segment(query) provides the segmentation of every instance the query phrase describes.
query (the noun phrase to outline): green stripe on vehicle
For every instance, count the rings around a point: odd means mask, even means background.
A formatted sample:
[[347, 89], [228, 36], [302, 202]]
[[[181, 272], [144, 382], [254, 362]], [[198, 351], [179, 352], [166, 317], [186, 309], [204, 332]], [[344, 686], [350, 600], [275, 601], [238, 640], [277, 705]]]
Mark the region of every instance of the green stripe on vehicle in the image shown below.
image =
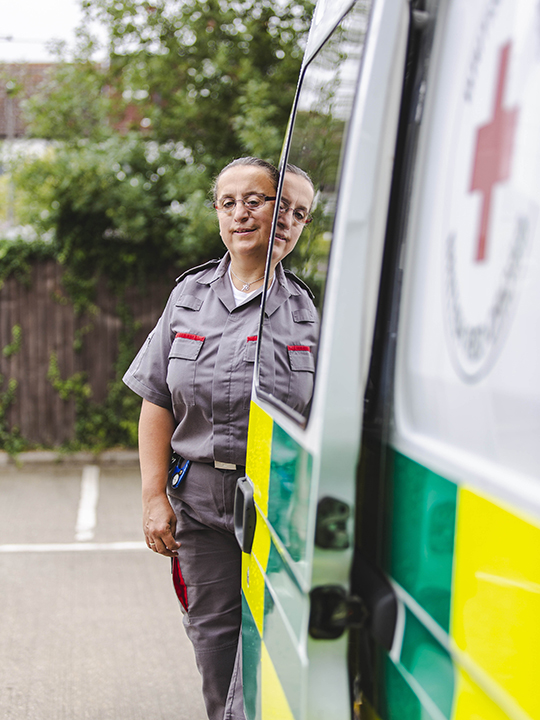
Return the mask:
[[389, 573], [433, 618], [445, 631], [449, 632], [454, 541], [455, 533], [457, 488], [455, 484], [399, 453], [394, 451], [391, 497], [391, 515], [390, 564]]

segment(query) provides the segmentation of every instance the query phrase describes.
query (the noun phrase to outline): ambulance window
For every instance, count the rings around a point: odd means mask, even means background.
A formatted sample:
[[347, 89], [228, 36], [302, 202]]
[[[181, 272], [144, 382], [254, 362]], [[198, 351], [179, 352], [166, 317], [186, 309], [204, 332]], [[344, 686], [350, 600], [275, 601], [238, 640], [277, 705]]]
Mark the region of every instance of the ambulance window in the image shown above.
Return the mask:
[[[359, 0], [344, 17], [327, 41], [306, 68], [301, 79], [294, 118], [287, 144], [288, 150], [283, 153], [280, 171], [284, 172], [285, 160], [311, 179], [314, 195], [308, 223], [302, 224], [300, 215], [293, 216], [295, 208], [291, 206], [286, 214], [287, 232], [302, 231], [295, 248], [283, 261], [284, 267], [290, 270], [308, 286], [314, 295], [314, 301], [319, 321], [324, 311], [324, 297], [339, 189], [341, 167], [359, 74], [372, 0]], [[313, 336], [310, 340], [309, 322], [299, 323], [295, 337], [291, 339], [288, 350], [291, 375], [290, 382], [286, 388], [275, 387], [269, 397], [265, 391], [263, 367], [265, 348], [270, 352], [269, 338], [262, 332], [261, 357], [258, 372], [258, 386], [270, 402], [284, 403], [298, 421], [304, 424], [309, 412], [317, 354], [318, 324], [314, 323]], [[285, 173], [281, 207], [288, 208], [287, 179], [290, 175]], [[279, 220], [276, 235], [280, 234]]]

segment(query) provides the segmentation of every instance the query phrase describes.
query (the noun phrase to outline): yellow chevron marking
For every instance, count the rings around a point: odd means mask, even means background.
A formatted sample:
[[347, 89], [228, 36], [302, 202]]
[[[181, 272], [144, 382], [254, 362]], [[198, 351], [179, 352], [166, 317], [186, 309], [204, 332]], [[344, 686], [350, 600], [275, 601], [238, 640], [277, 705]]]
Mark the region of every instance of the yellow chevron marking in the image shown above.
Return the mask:
[[268, 510], [268, 497], [272, 443], [273, 419], [252, 401], [251, 406], [247, 448], [246, 473], [254, 485], [254, 497], [257, 507], [257, 522], [251, 556], [243, 554], [242, 571], [242, 589], [261, 637], [263, 636], [265, 587], [264, 574], [267, 566], [271, 543], [269, 530], [261, 513], [266, 514]]
[[295, 720], [269, 654], [263, 641], [261, 651], [261, 658], [262, 712], [262, 720]]
[[264, 613], [265, 581], [263, 571], [267, 566], [271, 542], [270, 533], [262, 517], [258, 514], [256, 531], [251, 555], [243, 554], [242, 571], [242, 590], [247, 601], [254, 620], [261, 637], [263, 636]]

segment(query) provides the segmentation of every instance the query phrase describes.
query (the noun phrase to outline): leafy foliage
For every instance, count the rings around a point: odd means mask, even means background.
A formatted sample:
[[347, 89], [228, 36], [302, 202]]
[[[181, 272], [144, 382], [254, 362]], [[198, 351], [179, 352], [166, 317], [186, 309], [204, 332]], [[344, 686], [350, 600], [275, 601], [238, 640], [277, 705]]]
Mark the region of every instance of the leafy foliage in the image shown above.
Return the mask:
[[25, 106], [26, 117], [30, 125], [30, 135], [37, 138], [73, 142], [85, 139], [99, 142], [111, 136], [113, 130], [108, 120], [110, 109], [110, 101], [104, 89], [105, 74], [103, 68], [90, 59], [95, 46], [88, 36], [81, 35], [75, 58], [69, 63], [62, 57], [63, 45], [57, 47], [58, 65], [49, 70], [47, 78], [39, 90], [26, 101]]
[[20, 351], [22, 342], [22, 331], [20, 325], [14, 325], [12, 328], [12, 342], [6, 346], [2, 350], [2, 354], [7, 358], [12, 356], [16, 354]]
[[[7, 420], [7, 412], [16, 399], [16, 393], [18, 385], [16, 378], [10, 378], [6, 384], [4, 376], [0, 373], [0, 446], [12, 455], [21, 451], [25, 448], [26, 444], [17, 427], [9, 428]], [[12, 343], [2, 348], [2, 354], [6, 357], [10, 357], [20, 351], [21, 342], [21, 328], [16, 325], [12, 329]]]
[[[12, 455], [22, 451], [26, 447], [26, 443], [20, 435], [18, 428], [15, 427], [11, 428], [8, 427], [6, 415], [9, 408], [15, 400], [17, 387], [18, 385], [16, 380], [12, 378], [8, 381], [6, 389], [0, 392], [0, 447]], [[4, 377], [0, 374], [0, 388], [4, 383]]]
[[20, 282], [27, 282], [30, 272], [32, 262], [37, 260], [54, 257], [54, 251], [48, 239], [41, 239], [37, 237], [34, 229], [30, 228], [30, 239], [25, 238], [23, 234], [19, 234], [12, 239], [0, 238], [0, 291], [7, 277], [13, 276], [17, 277]]
[[[90, 17], [97, 17], [106, 23], [110, 31], [111, 85], [116, 88], [123, 87], [124, 96], [136, 104], [149, 121], [148, 136], [161, 143], [179, 139], [192, 151], [194, 163], [203, 163], [212, 175], [228, 160], [240, 154], [258, 154], [269, 159], [277, 159], [299, 72], [302, 50], [300, 41], [308, 29], [313, 4], [307, 0], [282, 3], [275, 0], [249, 0], [230, 2], [215, 0], [173, 0], [153, 4], [131, 0], [92, 0], [83, 3]], [[264, 143], [248, 130], [256, 126], [263, 130]], [[266, 128], [277, 128], [279, 133], [265, 133]]]
[[168, 264], [176, 265], [181, 269], [221, 253], [221, 244], [214, 215], [206, 202], [206, 179], [200, 169], [179, 158], [184, 149], [178, 144], [156, 145], [131, 134], [125, 137], [115, 136], [100, 144], [81, 143], [76, 146], [62, 145], [50, 155], [20, 163], [15, 173], [17, 184], [25, 189], [27, 199], [23, 221], [30, 223], [42, 234], [51, 233], [54, 254], [67, 270], [72, 282], [92, 284], [99, 274], [107, 277], [111, 285], [119, 288], [142, 283], [144, 279], [158, 275]]
[[[207, 194], [216, 173], [235, 156], [251, 154], [277, 161], [300, 67], [303, 40], [308, 28], [313, 4], [308, 0], [281, 3], [277, 0], [245, 0], [227, 3], [217, 0], [172, 0], [151, 4], [137, 0], [81, 0], [86, 18], [72, 62], [62, 61], [38, 94], [25, 104], [32, 134], [56, 141], [51, 151], [42, 157], [16, 161], [16, 183], [27, 194], [22, 221], [54, 235], [54, 249], [60, 262], [83, 281], [104, 273], [115, 286], [138, 283], [173, 263], [181, 270], [222, 253], [222, 247]], [[91, 63], [95, 42], [84, 29], [97, 20], [107, 26], [109, 63]]]

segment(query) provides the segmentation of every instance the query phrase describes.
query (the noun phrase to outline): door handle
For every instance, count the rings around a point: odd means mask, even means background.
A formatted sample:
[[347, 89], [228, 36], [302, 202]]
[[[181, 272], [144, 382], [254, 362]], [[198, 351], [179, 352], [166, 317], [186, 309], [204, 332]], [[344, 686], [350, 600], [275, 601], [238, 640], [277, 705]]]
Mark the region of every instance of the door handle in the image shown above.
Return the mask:
[[367, 616], [367, 611], [362, 601], [359, 597], [348, 595], [343, 587], [335, 585], [327, 585], [313, 588], [310, 593], [310, 604], [309, 635], [315, 639], [338, 639], [346, 629], [364, 627]]
[[242, 552], [250, 554], [252, 549], [257, 517], [253, 494], [253, 487], [251, 481], [246, 477], [238, 478], [235, 492], [234, 509], [234, 525], [235, 535]]

